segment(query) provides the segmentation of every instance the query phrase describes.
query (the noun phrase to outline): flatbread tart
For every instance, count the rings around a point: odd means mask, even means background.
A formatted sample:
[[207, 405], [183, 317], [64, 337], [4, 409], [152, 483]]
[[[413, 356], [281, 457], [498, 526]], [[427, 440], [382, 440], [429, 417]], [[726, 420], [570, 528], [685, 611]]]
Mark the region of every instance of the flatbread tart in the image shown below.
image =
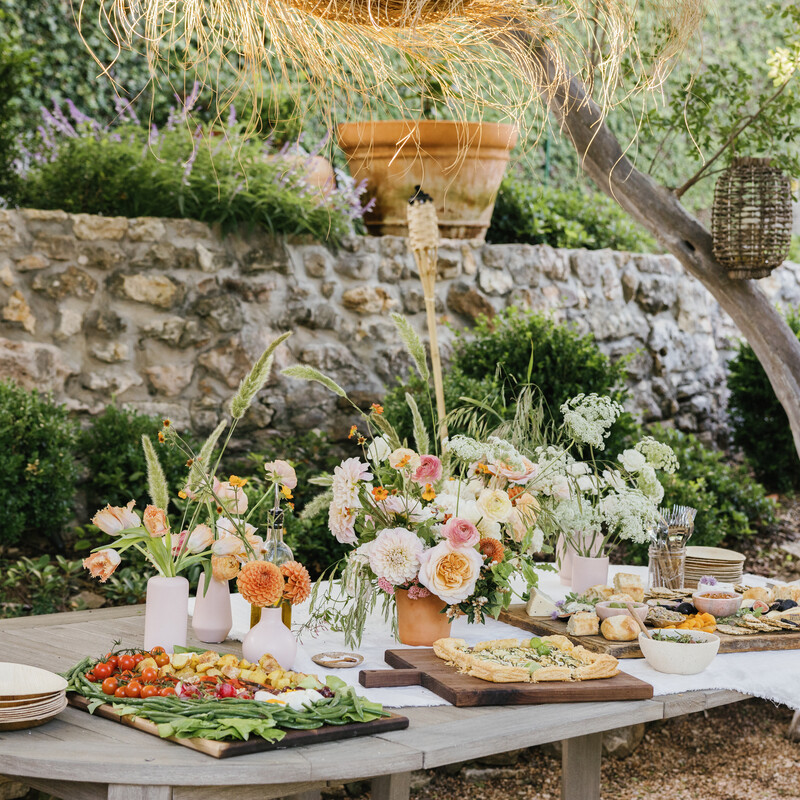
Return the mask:
[[470, 647], [463, 639], [447, 638], [437, 640], [433, 645], [434, 653], [444, 661], [456, 667], [458, 671], [486, 681], [501, 683], [515, 682], [571, 681], [610, 678], [619, 672], [618, 660], [611, 655], [591, 652], [559, 635], [530, 639], [504, 639], [482, 642]]

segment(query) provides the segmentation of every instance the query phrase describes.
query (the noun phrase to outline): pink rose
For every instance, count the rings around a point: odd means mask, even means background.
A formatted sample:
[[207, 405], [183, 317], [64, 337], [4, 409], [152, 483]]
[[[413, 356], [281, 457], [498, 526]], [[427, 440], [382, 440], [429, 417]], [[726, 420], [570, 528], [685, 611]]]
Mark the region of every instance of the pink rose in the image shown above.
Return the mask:
[[450, 543], [454, 547], [473, 547], [478, 544], [480, 538], [480, 534], [476, 526], [464, 518], [452, 517], [444, 524], [441, 533]]
[[420, 466], [416, 469], [412, 477], [413, 481], [422, 485], [429, 483], [433, 484], [442, 477], [442, 464], [438, 457], [431, 455], [422, 455]]
[[83, 561], [83, 566], [88, 569], [93, 577], [100, 578], [101, 582], [105, 583], [115, 570], [121, 561], [120, 555], [115, 550], [107, 549], [93, 553]]
[[165, 511], [153, 505], [148, 505], [145, 509], [143, 514], [142, 523], [151, 537], [156, 538], [165, 536], [169, 531], [169, 525]]
[[267, 474], [267, 478], [283, 485], [292, 490], [296, 488], [297, 484], [297, 479], [295, 471], [287, 461], [280, 460], [269, 462], [265, 462], [264, 467]]

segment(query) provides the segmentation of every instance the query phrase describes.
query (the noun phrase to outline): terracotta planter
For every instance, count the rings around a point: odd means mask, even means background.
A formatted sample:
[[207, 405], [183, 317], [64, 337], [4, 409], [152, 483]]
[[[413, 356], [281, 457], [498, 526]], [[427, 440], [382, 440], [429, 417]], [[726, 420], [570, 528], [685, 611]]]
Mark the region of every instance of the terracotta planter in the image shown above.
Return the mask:
[[322, 193], [327, 195], [335, 186], [335, 175], [331, 163], [325, 158], [321, 156], [312, 156], [292, 154], [284, 155], [268, 155], [266, 159], [277, 163], [288, 171], [295, 173], [302, 173], [309, 186], [319, 189]]
[[451, 624], [446, 614], [441, 613], [447, 605], [434, 594], [421, 599], [409, 599], [407, 590], [397, 588], [395, 593], [398, 621], [398, 638], [401, 643], [408, 645], [430, 647], [436, 640], [449, 637]]
[[366, 228], [373, 235], [407, 235], [406, 206], [417, 185], [435, 199], [441, 237], [483, 240], [490, 221], [497, 193], [512, 149], [517, 139], [517, 131], [514, 125], [494, 123], [466, 123], [450, 121], [404, 121], [349, 122], [338, 126], [339, 144], [347, 156], [351, 173], [356, 180], [366, 179], [368, 194], [376, 199], [374, 207], [365, 217]]

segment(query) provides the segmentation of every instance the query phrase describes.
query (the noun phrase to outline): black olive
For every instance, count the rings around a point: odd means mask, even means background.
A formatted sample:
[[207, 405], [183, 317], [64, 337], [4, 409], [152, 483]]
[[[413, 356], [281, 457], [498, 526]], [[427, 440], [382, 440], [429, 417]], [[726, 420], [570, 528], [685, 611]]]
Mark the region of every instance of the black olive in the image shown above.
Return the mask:
[[677, 606], [675, 610], [682, 614], [688, 615], [698, 613], [694, 605], [688, 602], [684, 602]]
[[789, 609], [797, 606], [798, 604], [797, 602], [791, 599], [786, 599], [780, 602], [780, 611], [785, 611]]

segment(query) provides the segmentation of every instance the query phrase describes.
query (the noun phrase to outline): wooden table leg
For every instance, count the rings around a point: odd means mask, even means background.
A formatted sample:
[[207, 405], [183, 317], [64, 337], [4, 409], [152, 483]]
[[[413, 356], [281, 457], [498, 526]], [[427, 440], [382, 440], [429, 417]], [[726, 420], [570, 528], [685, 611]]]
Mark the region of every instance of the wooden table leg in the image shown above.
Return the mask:
[[410, 783], [411, 773], [408, 772], [379, 776], [372, 779], [371, 784], [371, 800], [409, 800], [410, 790]]
[[157, 786], [115, 784], [108, 784], [107, 800], [172, 800], [172, 786]]
[[796, 711], [790, 724], [787, 735], [790, 741], [800, 741], [800, 711]]
[[562, 785], [561, 796], [562, 800], [600, 800], [600, 787], [602, 744], [602, 732], [593, 734], [571, 738], [563, 741], [562, 762]]

